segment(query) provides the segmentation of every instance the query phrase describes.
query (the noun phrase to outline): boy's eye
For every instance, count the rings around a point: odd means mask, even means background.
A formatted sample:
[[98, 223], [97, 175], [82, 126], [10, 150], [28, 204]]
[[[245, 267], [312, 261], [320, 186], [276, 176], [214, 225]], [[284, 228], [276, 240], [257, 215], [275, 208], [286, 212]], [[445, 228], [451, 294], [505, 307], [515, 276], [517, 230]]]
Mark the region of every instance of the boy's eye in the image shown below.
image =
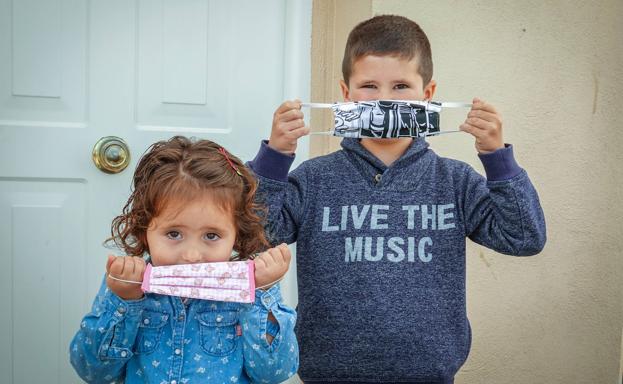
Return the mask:
[[166, 233], [166, 235], [167, 237], [173, 240], [180, 240], [182, 237], [181, 233], [178, 231], [170, 231]]
[[398, 84], [393, 88], [398, 89], [407, 89], [410, 87], [406, 84]]
[[373, 84], [365, 84], [360, 87], [362, 88], [366, 88], [373, 89], [377, 87]]
[[204, 236], [207, 240], [212, 241], [214, 241], [220, 239], [220, 236], [218, 234], [214, 233], [208, 233]]

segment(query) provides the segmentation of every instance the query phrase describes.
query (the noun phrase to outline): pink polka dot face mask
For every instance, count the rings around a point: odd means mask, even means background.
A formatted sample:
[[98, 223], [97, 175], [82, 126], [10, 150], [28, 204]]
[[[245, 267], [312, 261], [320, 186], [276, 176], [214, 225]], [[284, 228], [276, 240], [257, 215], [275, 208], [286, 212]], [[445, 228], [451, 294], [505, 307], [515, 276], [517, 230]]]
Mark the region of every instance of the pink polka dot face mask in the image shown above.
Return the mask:
[[255, 302], [255, 290], [254, 265], [253, 259], [245, 261], [217, 262], [160, 266], [147, 265], [142, 282], [127, 281], [108, 275], [113, 279], [127, 283], [140, 284], [143, 291], [165, 295], [208, 300], [247, 303]]
[[209, 300], [249, 303], [253, 302], [255, 298], [254, 262], [250, 261], [218, 262], [164, 266], [155, 267], [148, 263], [142, 286], [143, 291], [167, 295], [186, 297]]

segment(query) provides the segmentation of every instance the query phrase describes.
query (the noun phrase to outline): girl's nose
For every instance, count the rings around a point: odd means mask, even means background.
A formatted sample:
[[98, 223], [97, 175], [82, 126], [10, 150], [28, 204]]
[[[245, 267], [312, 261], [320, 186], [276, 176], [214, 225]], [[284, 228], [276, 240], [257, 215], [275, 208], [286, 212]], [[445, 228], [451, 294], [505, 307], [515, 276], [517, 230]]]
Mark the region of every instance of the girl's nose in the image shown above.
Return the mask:
[[201, 262], [202, 258], [202, 255], [200, 251], [199, 251], [195, 248], [189, 248], [184, 251], [182, 256], [184, 261], [188, 263], [196, 263]]

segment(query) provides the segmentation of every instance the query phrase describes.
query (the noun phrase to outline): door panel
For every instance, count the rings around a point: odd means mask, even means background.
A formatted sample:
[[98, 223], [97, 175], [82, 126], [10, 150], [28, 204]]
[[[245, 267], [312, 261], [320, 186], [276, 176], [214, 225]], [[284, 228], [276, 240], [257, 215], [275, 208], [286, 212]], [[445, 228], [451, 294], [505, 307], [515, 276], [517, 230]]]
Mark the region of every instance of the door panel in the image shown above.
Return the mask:
[[86, 8], [84, 1], [59, 1], [23, 0], [11, 2], [4, 0], [0, 6], [0, 15], [1, 25], [0, 42], [2, 49], [1, 59], [3, 72], [0, 76], [0, 89], [2, 97], [0, 101], [0, 123], [16, 126], [28, 125], [52, 128], [61, 126], [66, 127], [84, 127], [86, 118], [85, 77], [86, 66], [85, 55], [87, 33], [85, 20]]
[[[73, 377], [68, 370], [66, 341], [70, 339], [72, 331], [68, 324], [75, 324], [84, 308], [82, 304], [87, 298], [84, 289], [75, 289], [85, 286], [85, 257], [86, 247], [83, 228], [86, 217], [86, 184], [81, 180], [41, 179], [14, 179], [0, 178], [0, 252], [3, 266], [0, 270], [0, 300], [9, 310], [0, 311], [0, 353], [4, 358], [0, 359], [0, 365], [3, 378], [12, 377], [14, 383], [29, 383], [46, 382], [50, 374], [59, 377], [60, 382], [71, 382]], [[37, 369], [32, 369], [35, 362]]]
[[[103, 276], [107, 253], [120, 253], [101, 244], [109, 236], [111, 219], [119, 213], [130, 192], [131, 175], [138, 159], [151, 143], [178, 134], [215, 140], [246, 161], [251, 159], [270, 130], [273, 110], [286, 98], [308, 99], [311, 1], [107, 0], [0, 0], [0, 265], [0, 298], [8, 311], [0, 311], [0, 371], [8, 383], [43, 382], [80, 382], [68, 363], [68, 343], [88, 310]], [[110, 175], [97, 170], [91, 159], [92, 148], [99, 138], [112, 135], [122, 137], [130, 147], [132, 161], [126, 171]], [[296, 304], [293, 272], [283, 283], [287, 302]], [[305, 139], [300, 146], [298, 161], [307, 158]]]

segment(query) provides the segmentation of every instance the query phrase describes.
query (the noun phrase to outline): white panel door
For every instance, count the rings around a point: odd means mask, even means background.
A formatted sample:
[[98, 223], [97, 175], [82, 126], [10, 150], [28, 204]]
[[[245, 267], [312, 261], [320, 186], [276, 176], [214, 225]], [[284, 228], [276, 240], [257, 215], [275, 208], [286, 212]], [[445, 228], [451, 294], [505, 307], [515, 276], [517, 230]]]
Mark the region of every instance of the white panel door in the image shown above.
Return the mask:
[[[273, 111], [284, 98], [309, 98], [309, 58], [311, 27], [311, 1], [123, 0], [0, 0], [0, 301], [4, 308], [0, 313], [0, 374], [2, 383], [79, 383], [68, 362], [68, 343], [88, 310], [103, 276], [107, 250], [101, 245], [109, 234], [111, 219], [119, 213], [129, 194], [131, 175], [139, 157], [151, 143], [178, 134], [215, 140], [245, 160], [252, 159], [262, 138], [268, 137]], [[128, 143], [132, 158], [129, 168], [118, 174], [105, 174], [96, 168], [91, 159], [92, 148], [100, 137], [119, 136]], [[289, 304], [296, 300], [292, 273], [284, 285]], [[303, 141], [298, 159], [307, 158]]]

